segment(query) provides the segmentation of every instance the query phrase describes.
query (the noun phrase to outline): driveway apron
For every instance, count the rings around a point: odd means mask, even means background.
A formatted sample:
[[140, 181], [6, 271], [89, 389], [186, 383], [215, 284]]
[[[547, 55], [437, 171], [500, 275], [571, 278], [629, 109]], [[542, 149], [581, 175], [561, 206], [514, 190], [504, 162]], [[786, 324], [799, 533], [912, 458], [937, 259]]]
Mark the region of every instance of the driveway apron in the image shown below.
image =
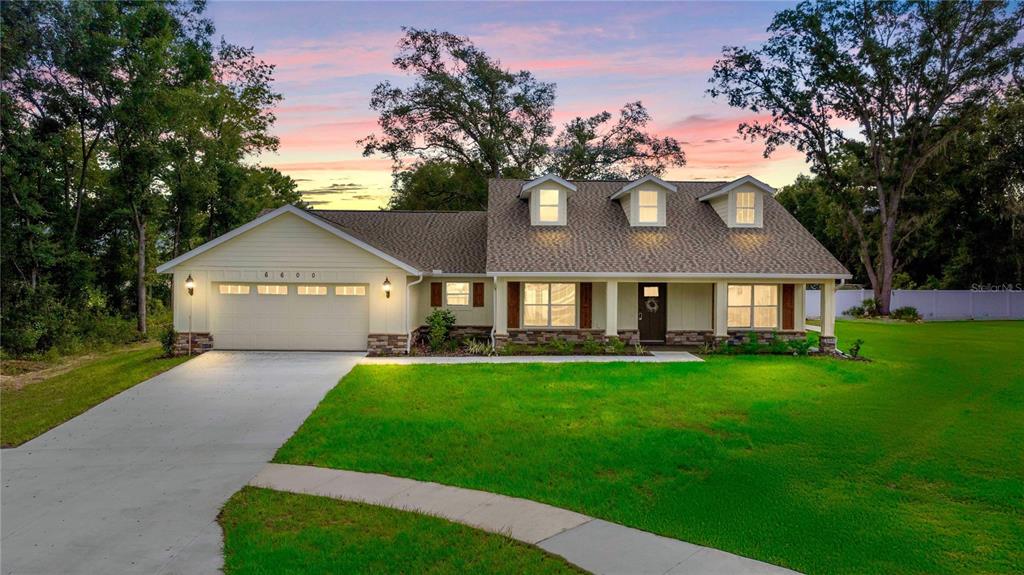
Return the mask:
[[2, 539], [0, 543], [0, 567], [4, 574], [123, 573], [169, 574], [214, 573], [222, 566], [221, 534], [215, 518], [225, 501], [253, 478], [331, 389], [365, 354], [318, 352], [235, 352], [213, 351], [198, 357], [122, 393], [20, 447], [2, 451]]

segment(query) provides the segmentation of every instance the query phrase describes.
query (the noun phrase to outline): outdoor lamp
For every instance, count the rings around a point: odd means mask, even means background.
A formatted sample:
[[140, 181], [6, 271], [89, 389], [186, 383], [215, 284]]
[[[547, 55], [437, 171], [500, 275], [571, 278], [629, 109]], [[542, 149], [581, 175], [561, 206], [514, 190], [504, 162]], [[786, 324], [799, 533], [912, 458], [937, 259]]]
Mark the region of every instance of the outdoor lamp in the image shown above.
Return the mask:
[[194, 295], [194, 291], [195, 283], [190, 273], [185, 282], [185, 286], [190, 296]]
[[385, 293], [386, 298], [390, 298], [391, 290], [391, 283], [387, 277], [386, 277], [383, 283], [383, 289]]

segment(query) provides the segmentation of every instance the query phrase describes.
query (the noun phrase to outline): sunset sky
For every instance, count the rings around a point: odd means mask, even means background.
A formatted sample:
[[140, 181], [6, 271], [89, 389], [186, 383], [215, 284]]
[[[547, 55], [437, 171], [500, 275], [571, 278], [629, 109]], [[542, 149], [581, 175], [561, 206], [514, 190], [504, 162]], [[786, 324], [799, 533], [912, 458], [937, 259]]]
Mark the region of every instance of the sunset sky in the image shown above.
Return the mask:
[[754, 45], [764, 40], [772, 15], [788, 4], [767, 2], [605, 3], [447, 3], [213, 2], [207, 7], [219, 34], [231, 42], [254, 47], [261, 58], [276, 65], [275, 88], [285, 96], [276, 112], [280, 151], [258, 158], [261, 163], [276, 167], [296, 180], [306, 199], [319, 208], [374, 209], [385, 206], [391, 191], [390, 161], [383, 157], [364, 158], [355, 141], [375, 131], [377, 119], [368, 106], [370, 91], [382, 79], [407, 85], [409, 78], [396, 72], [391, 65], [402, 26], [437, 29], [465, 35], [508, 68], [530, 70], [541, 80], [557, 83], [556, 126], [578, 115], [586, 116], [606, 110], [615, 114], [626, 101], [642, 100], [653, 116], [655, 134], [672, 136], [683, 142], [689, 163], [666, 174], [673, 179], [732, 179], [749, 173], [776, 187], [791, 183], [798, 173], [807, 171], [802, 154], [790, 148], [779, 149], [769, 161], [762, 157], [762, 144], [743, 141], [736, 133], [737, 123], [754, 116], [705, 95], [712, 64], [724, 45]]

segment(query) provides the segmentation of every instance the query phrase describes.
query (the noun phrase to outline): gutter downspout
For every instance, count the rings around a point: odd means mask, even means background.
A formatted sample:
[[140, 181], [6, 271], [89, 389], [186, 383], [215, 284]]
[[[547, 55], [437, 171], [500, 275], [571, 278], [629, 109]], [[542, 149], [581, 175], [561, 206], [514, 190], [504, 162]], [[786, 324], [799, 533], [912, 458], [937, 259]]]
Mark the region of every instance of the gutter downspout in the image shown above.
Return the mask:
[[498, 311], [498, 306], [496, 306], [498, 289], [498, 275], [492, 275], [492, 283], [494, 291], [492, 298], [492, 327], [490, 331], [490, 345], [493, 351], [495, 347], [496, 341], [496, 322]]
[[417, 280], [411, 283], [407, 283], [406, 295], [404, 309], [405, 307], [405, 318], [407, 338], [406, 349], [406, 354], [409, 355], [411, 348], [412, 329], [410, 329], [409, 310], [410, 295], [412, 286], [414, 286], [422, 282], [424, 278], [424, 274], [420, 273]]

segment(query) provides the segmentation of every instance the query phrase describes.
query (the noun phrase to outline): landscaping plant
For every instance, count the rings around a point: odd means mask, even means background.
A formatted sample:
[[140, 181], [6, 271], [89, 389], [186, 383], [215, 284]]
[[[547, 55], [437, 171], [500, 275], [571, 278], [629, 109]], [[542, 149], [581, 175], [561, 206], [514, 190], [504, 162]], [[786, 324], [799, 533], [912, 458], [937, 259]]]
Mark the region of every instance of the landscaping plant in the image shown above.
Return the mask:
[[429, 330], [428, 337], [428, 344], [431, 350], [435, 352], [442, 350], [449, 339], [450, 333], [456, 322], [456, 317], [452, 311], [438, 308], [433, 310], [426, 318], [425, 320]]

